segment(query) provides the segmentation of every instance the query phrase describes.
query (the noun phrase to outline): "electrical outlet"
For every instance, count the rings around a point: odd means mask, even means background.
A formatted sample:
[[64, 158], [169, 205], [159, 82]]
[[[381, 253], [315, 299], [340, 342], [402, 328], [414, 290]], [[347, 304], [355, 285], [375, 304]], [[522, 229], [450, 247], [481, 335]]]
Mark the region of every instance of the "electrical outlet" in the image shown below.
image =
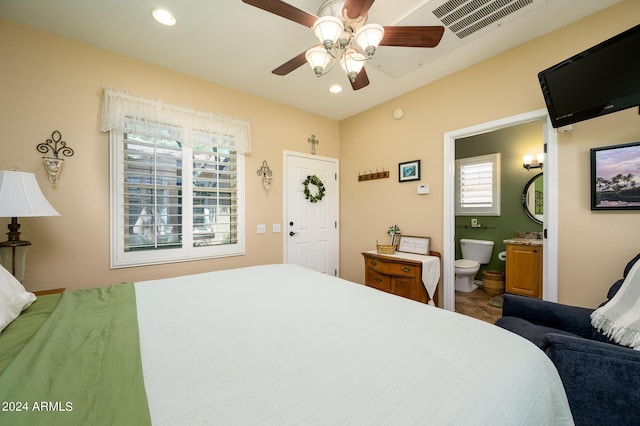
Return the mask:
[[471, 227], [478, 227], [478, 219], [474, 218], [472, 218], [471, 221]]
[[258, 234], [262, 234], [266, 233], [266, 225], [264, 224], [258, 224], [257, 227], [257, 232]]

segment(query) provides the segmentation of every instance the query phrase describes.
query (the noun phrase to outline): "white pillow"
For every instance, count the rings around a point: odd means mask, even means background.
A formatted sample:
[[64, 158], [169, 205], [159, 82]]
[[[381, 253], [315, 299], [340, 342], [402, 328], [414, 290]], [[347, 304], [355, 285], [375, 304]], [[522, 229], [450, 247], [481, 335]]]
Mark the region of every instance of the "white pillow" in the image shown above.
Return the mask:
[[0, 264], [0, 333], [8, 325], [19, 316], [21, 312], [32, 304], [36, 300], [36, 296], [32, 293], [26, 291], [23, 285], [8, 271]]

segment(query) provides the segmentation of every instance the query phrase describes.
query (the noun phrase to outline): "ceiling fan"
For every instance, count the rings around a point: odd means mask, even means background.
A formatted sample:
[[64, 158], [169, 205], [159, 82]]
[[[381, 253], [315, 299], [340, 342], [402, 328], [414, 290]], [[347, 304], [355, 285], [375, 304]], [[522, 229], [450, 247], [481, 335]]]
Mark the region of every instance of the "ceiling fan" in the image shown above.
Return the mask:
[[375, 0], [328, 0], [320, 6], [317, 16], [297, 8], [281, 0], [241, 0], [245, 3], [311, 28], [321, 44], [301, 53], [273, 70], [274, 74], [284, 76], [306, 63], [310, 65], [318, 77], [325, 74], [338, 62], [347, 74], [353, 89], [357, 90], [367, 86], [370, 83], [364, 67], [365, 62], [372, 58], [378, 46], [391, 46], [432, 48], [438, 45], [443, 35], [444, 26], [383, 26], [376, 24], [367, 24], [367, 13]]

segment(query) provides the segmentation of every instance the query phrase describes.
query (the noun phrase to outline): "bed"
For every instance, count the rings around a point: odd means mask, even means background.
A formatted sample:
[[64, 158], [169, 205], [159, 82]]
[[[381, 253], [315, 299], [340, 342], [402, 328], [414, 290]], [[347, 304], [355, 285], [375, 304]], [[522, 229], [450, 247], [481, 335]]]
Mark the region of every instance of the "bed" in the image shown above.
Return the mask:
[[543, 352], [523, 338], [487, 323], [293, 265], [265, 265], [133, 283], [40, 296], [0, 333], [0, 418], [13, 425], [176, 425], [323, 424], [552, 425], [573, 424], [567, 401], [558, 373]]

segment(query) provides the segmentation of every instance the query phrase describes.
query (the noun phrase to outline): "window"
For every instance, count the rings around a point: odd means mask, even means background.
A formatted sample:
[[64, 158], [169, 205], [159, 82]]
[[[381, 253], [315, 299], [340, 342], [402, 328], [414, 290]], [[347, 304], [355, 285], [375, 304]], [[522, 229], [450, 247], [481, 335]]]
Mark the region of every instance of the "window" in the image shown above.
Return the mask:
[[[244, 254], [244, 156], [240, 153], [244, 145], [237, 140], [243, 138], [242, 132], [234, 132], [232, 127], [199, 129], [191, 116], [176, 114], [160, 121], [133, 115], [128, 111], [118, 125], [110, 129], [111, 173], [111, 266], [115, 268], [182, 261]], [[115, 108], [121, 114], [122, 108]]]
[[477, 157], [472, 157], [456, 160], [456, 215], [473, 215], [496, 216], [500, 215], [500, 154], [496, 153]]

